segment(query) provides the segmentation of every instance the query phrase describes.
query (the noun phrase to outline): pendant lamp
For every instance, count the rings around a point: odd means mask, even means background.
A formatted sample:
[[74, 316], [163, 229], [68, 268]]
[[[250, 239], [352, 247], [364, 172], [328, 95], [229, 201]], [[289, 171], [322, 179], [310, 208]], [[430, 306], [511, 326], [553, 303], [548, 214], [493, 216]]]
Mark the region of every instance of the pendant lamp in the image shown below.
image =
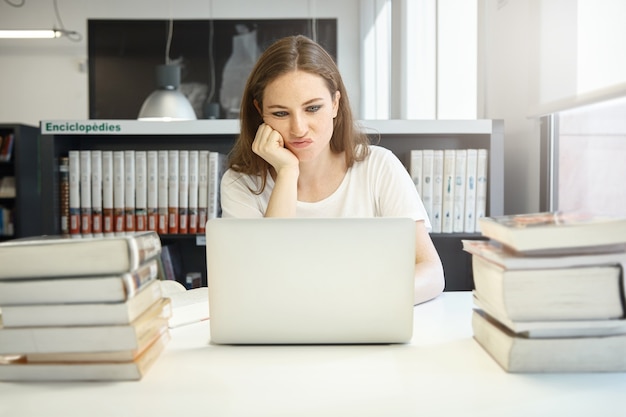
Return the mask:
[[178, 89], [180, 84], [181, 70], [179, 65], [173, 64], [165, 64], [156, 66], [156, 73], [157, 89], [148, 96], [141, 107], [138, 118], [140, 120], [146, 121], [153, 120], [163, 121], [186, 120], [197, 120], [196, 115], [194, 110], [187, 98]]

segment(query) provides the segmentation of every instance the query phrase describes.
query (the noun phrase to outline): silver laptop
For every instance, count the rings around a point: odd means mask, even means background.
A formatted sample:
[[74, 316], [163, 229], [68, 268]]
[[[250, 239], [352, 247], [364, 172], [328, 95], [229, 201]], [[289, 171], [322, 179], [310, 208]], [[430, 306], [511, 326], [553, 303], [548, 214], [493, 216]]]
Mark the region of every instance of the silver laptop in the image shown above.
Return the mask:
[[278, 219], [274, 218], [248, 219], [219, 218], [208, 221], [206, 228], [207, 274], [209, 297], [211, 342], [218, 344], [364, 344], [408, 342], [412, 338], [415, 247], [415, 221], [402, 218], [380, 218]]

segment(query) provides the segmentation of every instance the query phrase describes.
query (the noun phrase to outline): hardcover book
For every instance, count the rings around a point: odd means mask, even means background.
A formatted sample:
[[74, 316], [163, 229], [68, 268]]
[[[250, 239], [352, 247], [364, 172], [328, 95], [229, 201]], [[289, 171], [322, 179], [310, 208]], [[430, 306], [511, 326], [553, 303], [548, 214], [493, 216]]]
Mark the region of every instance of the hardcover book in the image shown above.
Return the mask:
[[119, 274], [135, 270], [146, 261], [158, 255], [161, 250], [161, 242], [157, 233], [152, 231], [145, 231], [109, 237], [93, 237], [43, 236], [17, 239], [0, 243], [0, 279], [16, 279], [58, 276], [62, 277], [107, 274]]
[[626, 359], [624, 355], [626, 348], [626, 334], [611, 336], [586, 337], [530, 338], [514, 333], [480, 310], [474, 310], [472, 317], [472, 326], [475, 339], [483, 348], [505, 371], [515, 373], [577, 372], [621, 372], [626, 371]]
[[116, 303], [123, 302], [133, 297], [149, 284], [157, 279], [159, 272], [158, 258], [146, 262], [134, 271], [115, 275], [93, 275], [65, 277], [43, 277], [31, 279], [20, 279], [0, 280], [0, 306], [4, 308], [14, 305], [67, 303]]
[[136, 357], [128, 361], [107, 361], [95, 362], [91, 361], [77, 362], [30, 362], [27, 357], [7, 358], [0, 357], [0, 380], [5, 381], [111, 381], [140, 380], [152, 366], [163, 351], [170, 338], [169, 332], [166, 331]]
[[119, 351], [136, 349], [143, 344], [142, 340], [151, 335], [151, 330], [156, 327], [160, 328], [166, 325], [172, 314], [171, 303], [168, 298], [162, 298], [130, 324], [120, 325], [35, 327], [9, 328], [4, 327], [0, 328], [0, 354], [7, 355], [13, 354], [20, 355], [35, 353], [62, 353]]
[[589, 247], [593, 247], [596, 251], [598, 246], [606, 246], [626, 243], [626, 218], [597, 216], [589, 213], [569, 212], [543, 212], [539, 213], [522, 214], [493, 217], [486, 217], [479, 219], [480, 229], [483, 235], [504, 244], [513, 250], [525, 253], [550, 250], [564, 252], [575, 249], [583, 251]]
[[58, 326], [87, 326], [110, 325], [124, 325], [132, 322], [162, 297], [160, 282], [153, 281], [134, 296], [123, 302], [111, 303], [68, 303], [46, 304], [14, 305], [2, 305], [2, 324], [4, 328]]

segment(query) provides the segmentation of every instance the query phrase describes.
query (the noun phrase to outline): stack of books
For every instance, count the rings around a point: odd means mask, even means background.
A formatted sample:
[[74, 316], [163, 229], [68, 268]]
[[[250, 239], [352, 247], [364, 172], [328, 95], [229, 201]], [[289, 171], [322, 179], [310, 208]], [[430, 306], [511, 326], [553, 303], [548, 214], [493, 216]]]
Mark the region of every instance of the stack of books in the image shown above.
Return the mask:
[[507, 372], [609, 372], [626, 371], [626, 336], [624, 272], [626, 265], [626, 218], [609, 218], [577, 213], [547, 212], [482, 218], [480, 231], [488, 240], [463, 240], [463, 249], [471, 254], [475, 288], [472, 324], [475, 339]]
[[171, 316], [170, 299], [163, 297], [158, 274], [158, 260], [161, 249], [160, 237], [154, 232], [143, 232], [122, 236], [93, 238], [75, 238], [52, 236], [18, 239], [0, 244], [0, 316], [2, 324], [0, 328], [0, 380], [9, 381], [95, 380], [139, 380], [158, 357], [169, 340], [168, 320]]

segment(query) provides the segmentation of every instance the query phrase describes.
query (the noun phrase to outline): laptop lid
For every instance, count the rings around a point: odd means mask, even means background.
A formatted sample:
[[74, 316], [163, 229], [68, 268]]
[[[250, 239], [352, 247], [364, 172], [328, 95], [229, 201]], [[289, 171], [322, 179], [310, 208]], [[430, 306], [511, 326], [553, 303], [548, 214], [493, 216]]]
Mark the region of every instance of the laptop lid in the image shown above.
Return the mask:
[[297, 218], [281, 219], [271, 218], [249, 219], [219, 218], [206, 222], [207, 277], [209, 297], [211, 342], [219, 344], [319, 344], [402, 343], [412, 338], [415, 247], [415, 224], [413, 220], [402, 218]]

